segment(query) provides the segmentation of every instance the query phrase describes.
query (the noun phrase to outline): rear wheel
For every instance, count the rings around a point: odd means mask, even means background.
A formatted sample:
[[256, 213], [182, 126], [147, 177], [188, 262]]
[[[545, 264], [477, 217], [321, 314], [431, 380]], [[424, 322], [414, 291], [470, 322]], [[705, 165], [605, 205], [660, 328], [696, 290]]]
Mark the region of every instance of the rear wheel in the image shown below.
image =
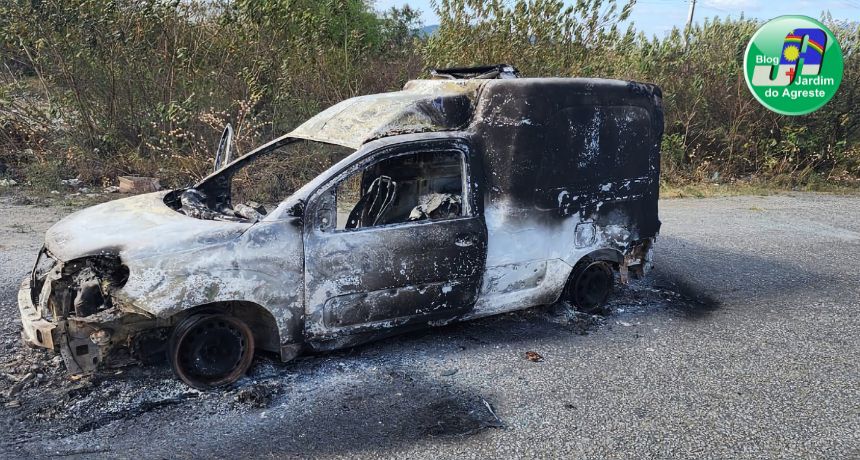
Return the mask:
[[223, 314], [198, 314], [186, 318], [175, 327], [170, 337], [169, 356], [174, 371], [181, 380], [193, 388], [206, 389], [231, 384], [243, 376], [250, 366], [254, 353], [254, 339], [250, 328], [243, 322], [235, 317]]
[[565, 290], [565, 298], [579, 310], [591, 314], [604, 313], [606, 302], [613, 288], [614, 278], [611, 266], [605, 261], [588, 261], [577, 264]]

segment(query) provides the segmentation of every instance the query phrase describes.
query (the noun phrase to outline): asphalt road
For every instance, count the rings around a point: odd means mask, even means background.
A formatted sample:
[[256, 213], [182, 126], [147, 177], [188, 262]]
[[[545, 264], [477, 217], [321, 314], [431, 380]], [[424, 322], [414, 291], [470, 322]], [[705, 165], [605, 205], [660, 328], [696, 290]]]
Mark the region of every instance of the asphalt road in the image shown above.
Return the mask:
[[[403, 336], [343, 352], [305, 357], [284, 366], [263, 357], [236, 388], [198, 394], [176, 383], [166, 368], [134, 368], [98, 379], [70, 382], [47, 353], [22, 349], [17, 342], [16, 285], [29, 269], [45, 228], [64, 213], [63, 209], [15, 205], [0, 199], [0, 311], [9, 320], [1, 327], [0, 454], [3, 458], [56, 456], [159, 458], [223, 457], [476, 458], [859, 458], [860, 450], [860, 198], [810, 194], [661, 201], [662, 232], [656, 251], [656, 268], [650, 282], [619, 289], [608, 317], [601, 319], [572, 315], [558, 305]], [[26, 372], [39, 374], [12, 396], [7, 391]], [[544, 362], [525, 360], [525, 351], [539, 352]]]

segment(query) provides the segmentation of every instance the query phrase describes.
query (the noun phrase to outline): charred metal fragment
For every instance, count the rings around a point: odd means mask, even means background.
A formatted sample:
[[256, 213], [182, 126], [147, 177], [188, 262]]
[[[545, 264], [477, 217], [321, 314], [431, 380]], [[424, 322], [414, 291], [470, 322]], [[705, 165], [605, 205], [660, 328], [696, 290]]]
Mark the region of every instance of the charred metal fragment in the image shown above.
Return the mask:
[[499, 64], [495, 65], [470, 67], [448, 68], [431, 69], [430, 73], [433, 78], [444, 79], [484, 79], [507, 78], [519, 78], [519, 72], [515, 67], [505, 64]]
[[228, 123], [225, 127], [218, 145], [214, 161], [214, 171], [217, 172], [225, 165], [230, 163], [232, 154], [233, 144], [233, 136], [234, 134], [232, 126]]

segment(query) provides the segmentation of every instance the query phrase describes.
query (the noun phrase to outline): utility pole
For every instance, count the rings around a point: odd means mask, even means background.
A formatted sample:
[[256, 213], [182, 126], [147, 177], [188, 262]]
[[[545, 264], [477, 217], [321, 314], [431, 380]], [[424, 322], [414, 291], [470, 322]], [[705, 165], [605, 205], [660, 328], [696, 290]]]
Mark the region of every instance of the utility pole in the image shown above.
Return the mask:
[[685, 29], [684, 38], [684, 48], [686, 49], [688, 41], [688, 36], [691, 28], [695, 10], [696, 0], [690, 0], [690, 4], [687, 21]]

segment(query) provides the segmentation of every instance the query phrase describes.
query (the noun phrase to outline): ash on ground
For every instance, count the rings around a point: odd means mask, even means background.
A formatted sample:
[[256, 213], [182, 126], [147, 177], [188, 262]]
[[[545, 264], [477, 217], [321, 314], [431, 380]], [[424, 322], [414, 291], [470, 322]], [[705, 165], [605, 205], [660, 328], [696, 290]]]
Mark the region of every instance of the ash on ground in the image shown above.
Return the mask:
[[[37, 439], [57, 438], [95, 430], [119, 420], [134, 418], [172, 406], [186, 407], [188, 411], [197, 415], [216, 416], [265, 410], [298, 393], [311, 393], [316, 381], [344, 378], [345, 382], [357, 375], [378, 373], [398, 358], [377, 352], [374, 344], [328, 354], [304, 356], [284, 365], [271, 356], [259, 356], [248, 375], [233, 386], [202, 392], [189, 388], [175, 378], [167, 364], [145, 366], [133, 365], [81, 378], [73, 378], [67, 374], [59, 356], [48, 351], [24, 347], [20, 338], [20, 326], [11, 321], [4, 324], [0, 349], [0, 420], [7, 435], [6, 446], [11, 447]], [[635, 324], [651, 311], [676, 307], [690, 302], [684, 295], [640, 281], [632, 281], [630, 285], [617, 287], [603, 315], [591, 315], [579, 312], [564, 302], [490, 318], [433, 329], [423, 334], [466, 334], [463, 341], [468, 343], [470, 328], [483, 326], [504, 327], [505, 321], [534, 322], [547, 321], [580, 335], [594, 333], [602, 327], [616, 327]], [[455, 423], [445, 419], [427, 424], [427, 434], [436, 436], [496, 427], [496, 418], [483, 415]], [[419, 356], [414, 358], [414, 368], [393, 372], [399, 379], [420, 377], [422, 366]], [[467, 414], [484, 410], [481, 401], [469, 401]], [[445, 368], [436, 373], [449, 379], [456, 375], [457, 370]], [[408, 341], [417, 339], [406, 335], [391, 340]]]

